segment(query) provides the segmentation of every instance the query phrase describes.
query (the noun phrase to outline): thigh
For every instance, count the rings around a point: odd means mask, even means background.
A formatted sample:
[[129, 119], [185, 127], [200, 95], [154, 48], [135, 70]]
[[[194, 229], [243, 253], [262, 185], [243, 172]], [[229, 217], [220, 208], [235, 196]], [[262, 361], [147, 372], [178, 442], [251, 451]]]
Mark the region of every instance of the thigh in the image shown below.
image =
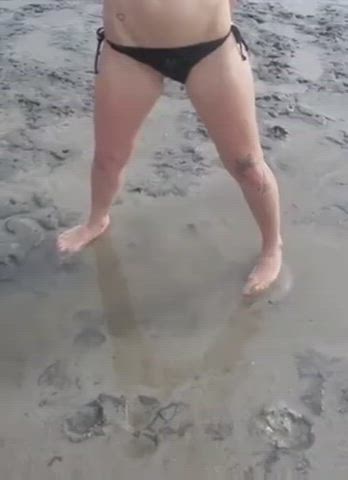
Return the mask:
[[123, 159], [130, 153], [140, 128], [144, 120], [161, 94], [163, 87], [163, 77], [152, 69], [120, 53], [113, 50], [105, 43], [100, 58], [99, 73], [96, 78], [95, 93], [95, 132], [96, 156], [120, 155]]
[[222, 46], [204, 59], [193, 69], [187, 83], [187, 91], [196, 110], [201, 119], [205, 124], [211, 137], [214, 142], [223, 162], [228, 163], [234, 162], [241, 158], [245, 158], [251, 155], [258, 159], [262, 155], [259, 138], [255, 107], [255, 100], [253, 80], [249, 60], [242, 60], [239, 48], [232, 35]]

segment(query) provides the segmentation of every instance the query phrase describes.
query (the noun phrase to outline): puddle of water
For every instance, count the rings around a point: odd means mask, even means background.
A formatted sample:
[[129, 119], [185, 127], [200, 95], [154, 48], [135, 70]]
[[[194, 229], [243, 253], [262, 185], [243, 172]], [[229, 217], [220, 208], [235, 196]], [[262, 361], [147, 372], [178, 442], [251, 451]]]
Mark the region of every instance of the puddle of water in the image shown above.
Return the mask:
[[[231, 280], [231, 275], [227, 269], [224, 273], [221, 263], [218, 267], [202, 256], [178, 248], [177, 255], [181, 258], [186, 258], [190, 264], [190, 268], [177, 262], [175, 267], [173, 255], [167, 250], [168, 258], [163, 257], [163, 251], [158, 244], [154, 258], [148, 251], [149, 265], [139, 269], [139, 265], [124, 265], [127, 276], [122, 270], [122, 262], [118, 257], [111, 238], [106, 238], [95, 248], [99, 291], [101, 295], [104, 313], [108, 321], [108, 332], [112, 336], [115, 352], [114, 367], [123, 385], [144, 385], [168, 393], [171, 389], [195, 376], [216, 368], [220, 370], [227, 368], [232, 369], [242, 356], [242, 346], [257, 328], [252, 319], [247, 317], [243, 323], [239, 323], [243, 315], [241, 306], [237, 306], [236, 281]], [[192, 273], [190, 269], [205, 270], [207, 266], [201, 268], [204, 261], [211, 266], [212, 277], [202, 280], [199, 273]], [[232, 333], [231, 324], [236, 326]]]
[[[44, 291], [39, 294], [19, 293], [8, 296], [3, 300], [1, 349], [3, 361], [30, 363], [49, 356], [53, 351], [63, 352], [67, 342], [77, 334], [83, 323], [79, 324], [74, 319], [78, 311], [99, 311], [99, 320], [90, 319], [84, 326], [101, 327], [110, 340], [114, 371], [120, 388], [137, 388], [142, 385], [168, 392], [196, 375], [205, 374], [211, 370], [232, 370], [243, 361], [246, 346], [262, 333], [264, 313], [270, 316], [268, 299], [272, 305], [285, 301], [291, 287], [290, 280], [293, 258], [288, 259], [290, 272], [285, 272], [284, 287], [278, 288], [256, 307], [251, 309], [243, 305], [240, 292], [256, 249], [255, 231], [246, 210], [238, 210], [235, 216], [225, 215], [214, 222], [214, 211], [219, 211], [228, 197], [235, 206], [240, 200], [237, 195], [223, 194], [220, 198], [215, 194], [212, 206], [203, 205], [183, 210], [179, 207], [156, 207], [151, 215], [144, 213], [142, 218], [133, 212], [122, 217], [117, 228], [83, 255], [87, 261], [86, 272], [68, 274], [51, 290]], [[305, 251], [311, 240], [309, 236], [307, 246], [295, 245]]]
[[[232, 257], [230, 267], [219, 251], [219, 241], [214, 243], [209, 232], [211, 221], [201, 209], [198, 213], [202, 218], [196, 223], [196, 217], [186, 213], [187, 223], [183, 219], [183, 212], [178, 212], [174, 207], [173, 214], [179, 221], [168, 224], [162, 211], [157, 210], [157, 218], [133, 216], [133, 220], [125, 221], [120, 233], [116, 227], [112, 236], [106, 237], [83, 255], [82, 267], [71, 273], [56, 272], [56, 281], [47, 271], [45, 280], [40, 279], [40, 272], [36, 271], [39, 280], [30, 284], [25, 292], [13, 292], [3, 299], [3, 309], [1, 350], [4, 357], [17, 358], [18, 354], [25, 361], [38, 357], [40, 351], [44, 357], [60, 339], [75, 335], [76, 324], [72, 324], [73, 315], [80, 310], [96, 310], [101, 312], [106, 319], [106, 333], [115, 341], [115, 355], [120, 348], [128, 358], [124, 361], [125, 377], [130, 376], [129, 384], [145, 383], [134, 379], [129, 372], [133, 367], [142, 367], [142, 355], [152, 357], [152, 363], [159, 363], [162, 355], [168, 355], [168, 368], [186, 370], [189, 363], [195, 364], [188, 376], [195, 370], [208, 350], [212, 349], [232, 320], [237, 322], [240, 314], [240, 293], [247, 266]], [[238, 235], [232, 242], [239, 249], [244, 245]], [[231, 234], [230, 227], [219, 227], [226, 237]], [[225, 351], [226, 360], [231, 367], [234, 360], [228, 360], [229, 352]], [[119, 357], [115, 362], [115, 369], [120, 370]], [[240, 336], [246, 335], [242, 330]], [[21, 328], [24, 321], [26, 326]]]
[[[45, 409], [38, 410], [37, 404], [48, 397], [38, 379], [47, 367], [60, 359], [72, 386], [57, 392], [54, 405], [47, 415], [54, 418], [76, 402], [84, 404], [102, 393], [116, 392], [127, 396], [149, 394], [164, 400], [182, 395], [192, 408], [196, 424], [204, 424], [206, 414], [231, 415], [246, 435], [246, 420], [255, 407], [295, 387], [289, 361], [301, 345], [314, 344], [320, 340], [334, 341], [334, 337], [342, 338], [346, 327], [345, 283], [338, 280], [345, 275], [348, 254], [347, 247], [337, 238], [328, 240], [312, 231], [287, 235], [286, 261], [295, 278], [293, 290], [285, 289], [278, 302], [274, 296], [250, 308], [242, 304], [240, 294], [242, 284], [256, 250], [255, 230], [238, 194], [226, 178], [222, 183], [212, 185], [210, 194], [194, 201], [168, 202], [147, 207], [120, 209], [117, 223], [111, 233], [83, 254], [80, 268], [68, 274], [57, 273], [56, 288], [35, 293], [17, 293], [2, 300], [1, 366], [13, 378], [12, 385], [2, 377], [2, 397], [13, 404], [12, 413], [1, 421], [6, 430], [16, 424], [15, 435], [33, 437], [33, 430], [43, 430], [35, 419], [45, 415]], [[210, 478], [217, 464], [222, 465], [221, 475], [213, 477], [223, 479], [232, 457], [222, 449], [212, 449], [208, 441], [196, 434], [183, 441], [179, 439], [156, 453], [145, 471], [154, 478], [163, 478], [165, 467], [155, 467], [156, 459], [177, 458], [178, 464], [167, 463], [170, 473], [165, 478], [174, 478], [185, 467], [191, 478]], [[119, 438], [115, 433], [112, 457], [107, 443], [92, 440], [79, 451], [79, 464], [92, 447], [98, 460], [98, 469], [108, 477], [111, 457], [125, 473], [124, 478], [129, 478], [129, 468], [137, 468], [137, 464], [124, 449], [114, 447]], [[95, 328], [107, 337], [106, 343], [79, 351], [73, 341], [77, 334], [81, 345], [81, 329]], [[58, 450], [64, 453], [65, 478], [76, 466], [75, 446], [61, 442]], [[28, 408], [33, 415], [31, 427], [19, 427], [18, 420]], [[245, 458], [245, 446], [234, 440], [237, 458]], [[27, 479], [40, 478], [38, 461], [33, 458], [33, 474]], [[184, 446], [192, 445], [191, 461], [185, 460]], [[82, 479], [89, 479], [93, 470], [83, 467]], [[51, 441], [58, 441], [54, 434], [51, 426]], [[330, 336], [327, 323], [330, 316]]]

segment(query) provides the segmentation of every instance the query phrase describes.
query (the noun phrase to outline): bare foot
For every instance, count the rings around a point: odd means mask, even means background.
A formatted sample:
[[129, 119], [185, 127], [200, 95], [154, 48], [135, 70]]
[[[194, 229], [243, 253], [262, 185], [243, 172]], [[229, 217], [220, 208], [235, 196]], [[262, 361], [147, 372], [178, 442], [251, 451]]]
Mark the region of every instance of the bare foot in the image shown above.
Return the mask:
[[103, 234], [108, 227], [110, 223], [110, 218], [108, 215], [102, 222], [94, 225], [80, 225], [73, 228], [64, 232], [58, 237], [57, 244], [58, 250], [62, 253], [76, 253], [83, 249], [87, 245], [98, 237]]
[[271, 252], [261, 255], [261, 256], [257, 264], [254, 268], [248, 279], [243, 291], [244, 296], [248, 297], [261, 294], [271, 286], [278, 278], [282, 264], [282, 247], [280, 246]]

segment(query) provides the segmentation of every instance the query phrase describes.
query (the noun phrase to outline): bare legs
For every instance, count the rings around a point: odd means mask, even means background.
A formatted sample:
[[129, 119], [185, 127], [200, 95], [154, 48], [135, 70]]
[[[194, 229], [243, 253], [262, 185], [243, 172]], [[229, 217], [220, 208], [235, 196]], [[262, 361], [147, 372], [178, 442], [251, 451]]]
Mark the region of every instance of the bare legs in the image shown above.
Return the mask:
[[[261, 292], [270, 286], [279, 275], [282, 261], [282, 244], [280, 232], [279, 193], [274, 175], [264, 161], [258, 130], [255, 109], [253, 81], [249, 62], [242, 60], [232, 35], [222, 46], [194, 67], [187, 82], [187, 89], [193, 103], [209, 132], [228, 171], [238, 182], [260, 229], [262, 240], [261, 255], [245, 286], [244, 294], [249, 295]], [[109, 224], [109, 212], [114, 196], [121, 184], [123, 171], [132, 153], [138, 132], [144, 120], [162, 91], [162, 77], [152, 69], [112, 50], [105, 44], [101, 59], [101, 71], [96, 82], [95, 127], [96, 147], [91, 179], [92, 197], [91, 211], [87, 223], [64, 233], [58, 238], [58, 246], [61, 251], [76, 252], [106, 230]]]
[[113, 51], [105, 44], [101, 57], [100, 74], [96, 77], [95, 100], [95, 154], [91, 174], [91, 209], [87, 222], [63, 233], [58, 239], [58, 248], [61, 252], [76, 253], [106, 230], [110, 222], [109, 212], [115, 195], [121, 186], [124, 169], [133, 151], [139, 130], [144, 120], [155, 103], [162, 91], [162, 76], [150, 68]]
[[[254, 170], [254, 174], [245, 172], [240, 178], [235, 172], [235, 178], [238, 180], [249, 206], [260, 229], [262, 237], [262, 251], [258, 262], [250, 275], [244, 290], [245, 295], [250, 295], [260, 293], [269, 287], [277, 278], [279, 274], [282, 262], [282, 242], [280, 234], [279, 198], [278, 187], [274, 175], [264, 161], [261, 159], [259, 165], [250, 166], [250, 170]], [[255, 176], [255, 178], [249, 178]]]
[[206, 125], [211, 136], [228, 171], [238, 182], [260, 229], [262, 238], [261, 255], [245, 286], [244, 292], [247, 296], [259, 293], [269, 287], [279, 275], [282, 261], [282, 244], [280, 230], [279, 197], [278, 188], [274, 175], [264, 161], [258, 130], [255, 110], [253, 81], [249, 61], [243, 61], [232, 36], [223, 46], [207, 57], [194, 68], [189, 78], [187, 88], [195, 108]]

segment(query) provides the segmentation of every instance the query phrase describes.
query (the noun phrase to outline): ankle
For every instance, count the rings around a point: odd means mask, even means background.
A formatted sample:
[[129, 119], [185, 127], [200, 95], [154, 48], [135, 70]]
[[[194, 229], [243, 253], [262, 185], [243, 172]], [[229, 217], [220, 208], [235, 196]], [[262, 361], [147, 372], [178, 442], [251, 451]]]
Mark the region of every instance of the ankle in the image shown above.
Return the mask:
[[263, 242], [262, 251], [262, 255], [267, 256], [274, 256], [272, 255], [277, 254], [282, 250], [283, 244], [283, 242], [281, 237], [280, 237], [275, 241], [273, 241]]
[[105, 226], [110, 221], [110, 217], [109, 214], [106, 214], [106, 215], [95, 217], [91, 216], [89, 220], [88, 221], [87, 226], [94, 229], [97, 228], [101, 228]]

